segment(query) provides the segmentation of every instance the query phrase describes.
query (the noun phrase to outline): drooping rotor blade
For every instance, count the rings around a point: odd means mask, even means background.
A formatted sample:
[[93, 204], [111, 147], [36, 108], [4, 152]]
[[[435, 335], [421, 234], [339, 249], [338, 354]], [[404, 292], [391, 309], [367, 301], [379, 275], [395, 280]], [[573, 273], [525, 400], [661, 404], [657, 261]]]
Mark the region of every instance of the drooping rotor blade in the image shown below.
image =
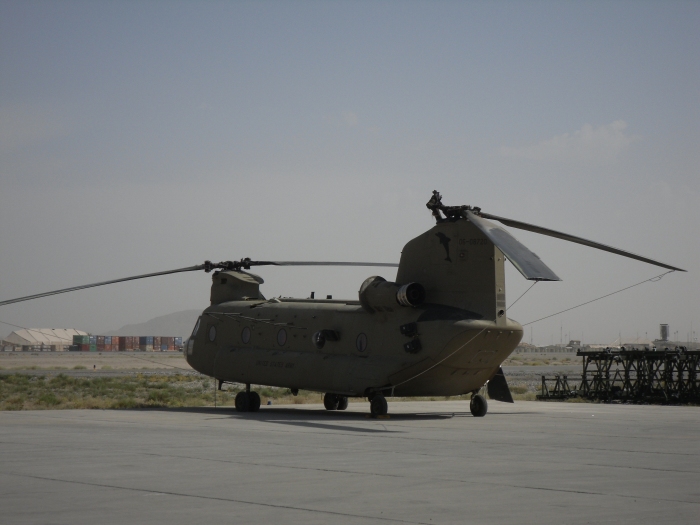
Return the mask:
[[54, 295], [95, 287], [122, 282], [141, 279], [163, 275], [186, 272], [203, 270], [207, 270], [207, 264], [177, 269], [134, 276], [107, 281], [84, 285], [77, 286], [28, 296], [13, 299], [4, 301], [0, 301], [0, 306], [26, 301]]
[[36, 299], [59, 294], [128, 281], [170, 274], [202, 270], [209, 272], [215, 269], [230, 270], [235, 270], [248, 269], [252, 266], [274, 265], [279, 266], [377, 266], [398, 267], [398, 264], [390, 263], [355, 262], [325, 262], [303, 261], [253, 261], [247, 258], [239, 261], [229, 261], [214, 263], [207, 261], [203, 264], [189, 267], [134, 276], [101, 282], [77, 286], [8, 300], [4, 301], [0, 301], [0, 306]]
[[671, 270], [680, 271], [687, 271], [649, 258], [648, 258], [603, 244], [592, 241], [576, 236], [550, 229], [522, 222], [481, 212], [481, 217], [498, 221], [508, 226], [549, 236], [598, 249], [658, 266]]
[[397, 263], [358, 262], [331, 262], [309, 261], [248, 261], [249, 266], [275, 265], [273, 266], [350, 266], [373, 267], [399, 267]]
[[477, 215], [471, 211], [466, 211], [466, 215], [473, 224], [482, 231], [491, 242], [497, 246], [526, 279], [538, 281], [559, 281], [561, 280], [540, 258], [521, 243], [503, 228]]

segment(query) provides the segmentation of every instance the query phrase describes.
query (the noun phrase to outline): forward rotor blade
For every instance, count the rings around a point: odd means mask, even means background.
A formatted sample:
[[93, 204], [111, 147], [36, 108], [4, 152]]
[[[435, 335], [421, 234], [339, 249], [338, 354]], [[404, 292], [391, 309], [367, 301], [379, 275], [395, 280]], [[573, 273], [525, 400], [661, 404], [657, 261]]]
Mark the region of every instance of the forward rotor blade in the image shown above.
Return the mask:
[[355, 262], [325, 262], [303, 261], [253, 261], [245, 259], [241, 261], [231, 262], [232, 261], [213, 264], [208, 261], [204, 264], [183, 268], [134, 276], [101, 282], [83, 285], [27, 296], [4, 301], [0, 301], [0, 306], [26, 301], [59, 294], [128, 281], [170, 274], [204, 270], [209, 272], [215, 269], [223, 269], [238, 270], [252, 266], [262, 266], [266, 265], [285, 266], [375, 266], [398, 267], [398, 264], [390, 263]]
[[483, 232], [492, 243], [497, 246], [525, 278], [529, 280], [542, 281], [558, 281], [562, 280], [537, 256], [504, 229], [497, 225], [477, 215], [470, 211], [466, 211], [467, 216], [472, 223]]
[[141, 279], [163, 275], [202, 270], [206, 269], [206, 265], [195, 266], [177, 269], [134, 276], [107, 281], [73, 287], [22, 297], [4, 301], [0, 301], [0, 306], [21, 302], [44, 297], [95, 287], [122, 282]]
[[550, 229], [522, 222], [481, 212], [481, 217], [498, 221], [508, 226], [553, 237], [594, 248], [644, 262], [671, 270], [685, 272], [685, 270], [648, 258], [603, 244], [592, 241], [576, 236]]

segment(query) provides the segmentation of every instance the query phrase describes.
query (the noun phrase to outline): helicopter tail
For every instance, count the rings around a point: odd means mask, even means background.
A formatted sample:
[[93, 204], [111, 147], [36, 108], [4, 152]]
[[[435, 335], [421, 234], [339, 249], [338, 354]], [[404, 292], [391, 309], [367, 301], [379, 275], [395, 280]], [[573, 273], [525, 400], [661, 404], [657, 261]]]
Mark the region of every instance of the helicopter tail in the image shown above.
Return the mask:
[[505, 292], [504, 254], [472, 223], [465, 219], [441, 221], [428, 231], [408, 242], [403, 249], [397, 275], [397, 283], [417, 282], [423, 286], [426, 293], [425, 302], [450, 306], [476, 313], [485, 319], [505, 322], [506, 297]]

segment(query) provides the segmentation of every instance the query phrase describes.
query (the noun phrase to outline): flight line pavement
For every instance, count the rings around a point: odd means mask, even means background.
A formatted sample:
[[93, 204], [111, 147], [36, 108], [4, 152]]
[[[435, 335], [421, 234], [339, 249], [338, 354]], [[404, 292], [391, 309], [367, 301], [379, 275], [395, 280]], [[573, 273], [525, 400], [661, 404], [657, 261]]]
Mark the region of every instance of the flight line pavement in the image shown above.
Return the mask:
[[228, 408], [0, 412], [0, 522], [10, 524], [190, 524], [194, 523], [365, 524], [386, 523], [459, 524], [700, 523], [700, 407], [631, 406], [572, 403], [518, 402], [513, 405], [491, 402], [486, 418], [472, 418], [466, 401], [390, 402], [388, 419], [368, 418], [368, 403], [351, 403], [346, 412], [328, 412], [318, 405], [263, 406], [257, 414], [240, 414]]

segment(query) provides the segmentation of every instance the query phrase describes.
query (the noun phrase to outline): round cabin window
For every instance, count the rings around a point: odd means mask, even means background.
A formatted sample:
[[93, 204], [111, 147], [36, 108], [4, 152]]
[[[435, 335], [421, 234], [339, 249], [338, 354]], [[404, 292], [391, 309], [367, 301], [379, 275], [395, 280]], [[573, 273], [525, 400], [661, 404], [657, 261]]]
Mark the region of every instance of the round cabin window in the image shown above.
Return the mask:
[[251, 331], [249, 327], [244, 327], [241, 334], [241, 338], [243, 343], [245, 344], [249, 343], [249, 342], [251, 338]]
[[287, 338], [287, 334], [285, 330], [284, 329], [280, 329], [277, 335], [277, 341], [280, 346], [283, 346], [286, 342]]
[[209, 341], [213, 342], [216, 338], [216, 326], [212, 325], [209, 329], [208, 333]]
[[366, 350], [367, 346], [368, 343], [366, 334], [362, 333], [360, 333], [357, 338], [356, 341], [356, 347], [359, 352], [363, 352]]

